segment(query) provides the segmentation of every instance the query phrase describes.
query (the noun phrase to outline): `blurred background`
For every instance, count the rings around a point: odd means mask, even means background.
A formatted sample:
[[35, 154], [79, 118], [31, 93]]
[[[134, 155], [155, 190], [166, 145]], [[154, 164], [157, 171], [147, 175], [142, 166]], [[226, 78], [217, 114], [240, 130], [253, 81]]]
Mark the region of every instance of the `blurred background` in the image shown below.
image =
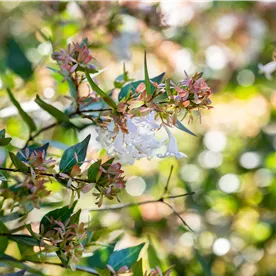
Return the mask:
[[[67, 83], [62, 83], [62, 78], [47, 68], [55, 66], [51, 56], [52, 51], [64, 48], [70, 41], [79, 41], [87, 37], [97, 67], [103, 71], [97, 78], [101, 87], [107, 90], [114, 87], [114, 79], [122, 73], [124, 61], [131, 78], [143, 79], [143, 51], [147, 50], [149, 72], [152, 77], [165, 71], [167, 77], [177, 80], [184, 79], [184, 69], [189, 75], [201, 70], [213, 92], [211, 97], [214, 109], [202, 112], [202, 123], [195, 112], [193, 123], [188, 124], [188, 119], [183, 122], [199, 136], [196, 138], [178, 130], [174, 131], [180, 150], [187, 154], [188, 158], [177, 161], [173, 158], [136, 161], [135, 166], [123, 166], [128, 180], [126, 190], [119, 196], [123, 203], [159, 198], [173, 164], [174, 168], [169, 188], [171, 195], [194, 190], [194, 196], [169, 201], [194, 231], [188, 231], [170, 209], [161, 203], [144, 205], [119, 211], [83, 213], [83, 220], [90, 218], [97, 227], [118, 233], [124, 233], [118, 247], [126, 247], [150, 240], [150, 244], [142, 254], [146, 267], [158, 266], [166, 268], [174, 264], [174, 275], [269, 275], [276, 275], [276, 152], [276, 80], [275, 75], [269, 80], [259, 72], [258, 64], [266, 64], [272, 61], [276, 38], [276, 3], [239, 1], [233, 2], [173, 2], [152, 3], [128, 1], [108, 2], [29, 2], [7, 1], [0, 4], [0, 128], [6, 128], [7, 134], [13, 138], [12, 143], [14, 147], [22, 147], [28, 137], [27, 127], [18, 116], [7, 96], [4, 88], [9, 85], [26, 112], [30, 113], [40, 127], [47, 125], [53, 120], [34, 103], [36, 93], [63, 111], [70, 103]], [[49, 130], [39, 137], [40, 141], [52, 141], [51, 154], [59, 155], [61, 150], [83, 138], [88, 133], [96, 133], [92, 126], [79, 132], [60, 126], [53, 130]], [[79, 207], [96, 207], [94, 198], [89, 193], [80, 201]], [[90, 145], [89, 156], [96, 159], [101, 148], [94, 139]], [[60, 199], [64, 192], [55, 182], [48, 187], [55, 191], [52, 200]], [[32, 210], [29, 221], [38, 221], [47, 210]], [[7, 153], [0, 147], [0, 163], [4, 162]]]

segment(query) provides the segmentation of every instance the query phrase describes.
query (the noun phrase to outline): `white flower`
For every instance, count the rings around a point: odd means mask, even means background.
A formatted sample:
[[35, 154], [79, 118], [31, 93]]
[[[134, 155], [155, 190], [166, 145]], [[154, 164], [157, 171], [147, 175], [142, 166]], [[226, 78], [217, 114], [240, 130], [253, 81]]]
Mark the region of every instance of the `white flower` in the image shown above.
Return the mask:
[[265, 74], [266, 78], [270, 80], [273, 77], [271, 76], [274, 71], [276, 71], [276, 61], [272, 61], [270, 62], [265, 65], [259, 64], [259, 68], [260, 72], [261, 73]]
[[99, 135], [98, 135], [97, 139], [102, 145], [106, 150], [108, 155], [116, 155], [121, 163], [124, 164], [125, 163], [132, 164], [138, 159], [145, 157], [149, 159], [156, 156], [156, 151], [161, 147], [162, 143], [155, 136], [155, 130], [160, 128], [160, 124], [157, 123], [155, 119], [155, 112], [150, 112], [147, 116], [143, 117], [139, 117], [127, 118], [127, 123], [128, 133], [123, 133], [121, 129], [119, 128], [118, 132], [114, 132], [115, 125], [113, 120], [107, 127], [107, 129], [99, 128], [97, 130]]
[[160, 158], [164, 158], [170, 156], [175, 156], [177, 160], [183, 157], [188, 157], [183, 153], [178, 151], [178, 148], [176, 139], [173, 135], [169, 129], [166, 125], [163, 125], [163, 126], [168, 134], [168, 137], [169, 139], [166, 152], [163, 154], [158, 154], [157, 156]]
[[156, 131], [160, 129], [161, 126], [155, 118], [156, 112], [152, 112], [144, 117], [127, 117], [127, 123], [128, 133], [123, 133], [119, 126], [117, 132], [114, 131], [115, 127], [114, 120], [109, 124], [106, 129], [102, 128], [97, 128], [98, 135], [97, 139], [102, 145], [104, 149], [106, 149], [108, 155], [117, 156], [121, 164], [133, 164], [137, 160], [146, 157], [150, 159], [156, 156], [162, 158], [169, 156], [174, 156], [178, 159], [186, 156], [185, 154], [178, 151], [177, 143], [175, 138], [169, 130], [167, 126], [163, 125], [168, 134], [169, 142], [168, 140], [167, 151], [163, 154], [157, 154], [158, 150], [160, 149], [164, 142], [157, 139], [155, 136]]

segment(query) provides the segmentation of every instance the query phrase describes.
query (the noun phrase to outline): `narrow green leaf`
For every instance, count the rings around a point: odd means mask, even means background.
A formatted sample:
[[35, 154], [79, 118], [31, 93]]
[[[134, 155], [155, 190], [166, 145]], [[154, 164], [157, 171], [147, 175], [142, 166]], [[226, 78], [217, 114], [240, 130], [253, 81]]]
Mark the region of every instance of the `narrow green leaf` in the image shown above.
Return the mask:
[[0, 141], [0, 146], [5, 146], [9, 144], [11, 142], [12, 138], [8, 137], [6, 138], [1, 138]]
[[146, 91], [148, 95], [152, 94], [152, 91], [151, 93], [152, 89], [151, 84], [148, 73], [147, 62], [146, 52], [145, 50], [144, 57], [144, 65], [145, 81]]
[[133, 263], [136, 262], [139, 256], [140, 252], [144, 246], [145, 244], [143, 243], [141, 244], [136, 246], [123, 249], [122, 250], [114, 251], [111, 255], [108, 261], [108, 264], [113, 267], [114, 270], [116, 271], [123, 266], [127, 266], [128, 268], [132, 267]]
[[184, 126], [178, 119], [177, 122], [175, 126], [176, 127], [181, 130], [187, 133], [196, 137], [198, 136]]
[[26, 172], [30, 170], [29, 169], [16, 155], [11, 152], [9, 152], [9, 155], [12, 161], [12, 162], [17, 169], [22, 172]]
[[70, 224], [78, 224], [79, 223], [80, 213], [81, 215], [81, 210], [80, 208], [77, 212], [70, 217]]
[[36, 126], [33, 120], [22, 108], [18, 102], [13, 95], [10, 89], [7, 89], [7, 92], [10, 99], [13, 104], [14, 104], [18, 111], [20, 115], [25, 122], [28, 126], [31, 132], [36, 130]]
[[39, 246], [40, 244], [40, 242], [36, 239], [33, 237], [29, 235], [21, 234], [17, 235], [10, 235], [9, 238], [11, 240], [15, 241], [15, 242], [23, 244], [27, 246]]
[[51, 229], [52, 225], [50, 224], [49, 219], [52, 218], [56, 220], [60, 220], [61, 222], [65, 223], [66, 220], [70, 218], [72, 214], [77, 203], [77, 201], [75, 201], [69, 209], [69, 205], [65, 206], [61, 208], [56, 209], [49, 212], [41, 219], [40, 226], [40, 234], [44, 234], [42, 232], [44, 228], [44, 233]]
[[59, 122], [69, 122], [70, 120], [68, 116], [66, 114], [59, 110], [55, 107], [45, 102], [37, 95], [36, 98], [35, 102], [43, 109], [49, 113], [51, 115]]
[[[62, 156], [60, 163], [60, 172], [65, 173], [70, 173], [73, 166], [84, 161], [86, 156], [87, 149], [91, 135], [88, 135], [83, 141], [73, 146], [72, 146], [65, 150]], [[76, 160], [75, 155], [78, 157], [78, 161]]]
[[7, 215], [1, 216], [0, 217], [0, 221], [3, 222], [7, 222], [15, 220], [20, 218], [24, 216], [24, 215], [20, 213], [17, 211], [12, 213], [11, 213]]
[[23, 269], [17, 272], [12, 272], [10, 273], [4, 275], [6, 276], [24, 276], [24, 275], [26, 271], [27, 270]]
[[35, 275], [40, 275], [44, 276], [44, 275], [40, 270], [34, 269], [34, 268], [27, 265], [20, 260], [18, 260], [14, 258], [11, 256], [4, 254], [0, 254], [0, 262], [10, 266], [14, 268], [16, 267], [17, 268], [25, 270]]
[[166, 79], [165, 83], [166, 93], [167, 91], [167, 96], [171, 96], [172, 95], [170, 85], [170, 79]]
[[97, 272], [99, 276], [110, 276], [111, 274], [111, 273], [109, 269], [102, 269], [96, 268], [96, 272]]
[[6, 133], [5, 129], [2, 129], [0, 132], [0, 139], [5, 138], [5, 133]]
[[18, 44], [13, 38], [9, 38], [6, 45], [7, 47], [7, 52], [6, 57], [7, 67], [11, 69], [15, 74], [19, 75], [22, 79], [27, 80], [32, 76], [33, 72], [32, 66], [31, 62], [27, 59], [24, 53]]
[[[8, 237], [6, 236], [2, 236], [0, 235], [0, 254], [4, 253], [8, 245]], [[8, 229], [5, 225], [5, 224], [0, 221], [0, 234], [6, 234], [10, 231]]]
[[108, 260], [113, 251], [114, 251], [115, 243], [114, 243], [109, 246], [98, 249], [94, 251], [92, 256], [86, 257], [82, 259], [83, 264], [88, 265], [86, 266], [93, 267], [99, 269], [105, 269], [108, 262]]
[[88, 170], [88, 180], [92, 182], [96, 182], [97, 180], [97, 176], [99, 169], [101, 165], [101, 160], [96, 161], [95, 163], [91, 164], [91, 165]]
[[7, 181], [7, 179], [0, 171], [0, 181]]
[[114, 109], [118, 108], [117, 107], [116, 103], [114, 102], [112, 98], [107, 95], [93, 80], [90, 76], [89, 72], [86, 69], [85, 74], [87, 79], [91, 87], [98, 95], [102, 97], [105, 102], [111, 107]]
[[67, 79], [68, 87], [69, 85], [69, 90], [71, 97], [73, 97], [75, 100], [77, 95], [76, 87], [72, 80], [71, 79]]
[[133, 264], [132, 269], [133, 276], [139, 276], [143, 275], [143, 271], [142, 260], [141, 258], [140, 260]]

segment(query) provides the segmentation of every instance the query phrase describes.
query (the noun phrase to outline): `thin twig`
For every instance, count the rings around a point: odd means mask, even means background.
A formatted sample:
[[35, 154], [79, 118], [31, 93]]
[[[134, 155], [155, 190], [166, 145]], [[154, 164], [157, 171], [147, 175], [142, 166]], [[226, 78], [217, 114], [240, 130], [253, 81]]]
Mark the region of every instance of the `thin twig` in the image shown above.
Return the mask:
[[[27, 175], [31, 175], [30, 174], [29, 172], [24, 172], [17, 169], [6, 168], [0, 167], [0, 171], [6, 171], [15, 172], [19, 172]], [[58, 174], [53, 174], [41, 172], [38, 174], [41, 176], [55, 177], [54, 178], [58, 177], [59, 178], [63, 178], [57, 173]], [[77, 182], [90, 183], [92, 182], [87, 179], [82, 179], [71, 177], [71, 179]]]
[[96, 208], [85, 209], [85, 211], [92, 211], [90, 212], [99, 211], [107, 211], [116, 210], [133, 207], [147, 204], [154, 203], [163, 202], [163, 200], [168, 199], [173, 199], [187, 196], [196, 194], [194, 193], [196, 192], [188, 192], [190, 193], [181, 194], [177, 195], [165, 196], [155, 200], [149, 200], [132, 203], [122, 204], [116, 204], [109, 206], [107, 206], [102, 208], [94, 209]]
[[174, 213], [182, 222], [184, 225], [185, 226], [192, 232], [194, 232], [191, 228], [185, 221], [177, 211], [168, 203], [164, 201], [162, 202], [169, 207]]
[[171, 166], [169, 175], [167, 180], [166, 185], [163, 192], [163, 196], [165, 196], [167, 194], [168, 190], [169, 183], [170, 181], [174, 166]]

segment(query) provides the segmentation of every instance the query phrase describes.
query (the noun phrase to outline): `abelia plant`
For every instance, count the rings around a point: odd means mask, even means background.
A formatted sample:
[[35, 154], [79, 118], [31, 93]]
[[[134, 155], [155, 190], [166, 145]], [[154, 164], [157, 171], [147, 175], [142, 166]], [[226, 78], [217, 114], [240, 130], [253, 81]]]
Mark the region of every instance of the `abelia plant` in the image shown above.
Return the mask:
[[[4, 254], [10, 240], [16, 241], [23, 257], [19, 260], [13, 259], [14, 266], [33, 273], [42, 273], [25, 263], [49, 263], [48, 258], [54, 253], [60, 260], [60, 266], [74, 270], [81, 270], [98, 275], [114, 275], [126, 273], [136, 275], [170, 275], [171, 268], [164, 272], [159, 267], [153, 268], [148, 272], [142, 272], [142, 261], [138, 259], [144, 244], [111, 252], [107, 259], [103, 268], [96, 263], [92, 266], [79, 266], [91, 258], [84, 256], [91, 253], [91, 247], [98, 239], [93, 221], [87, 224], [80, 222], [81, 209], [74, 213], [78, 201], [84, 193], [92, 193], [95, 198], [95, 202], [100, 208], [106, 200], [119, 199], [120, 193], [125, 187], [124, 164], [134, 164], [136, 160], [144, 158], [163, 158], [171, 156], [178, 159], [187, 156], [178, 149], [177, 141], [170, 129], [177, 128], [191, 135], [195, 135], [182, 124], [182, 119], [187, 115], [192, 120], [192, 112], [211, 108], [211, 89], [202, 77], [202, 73], [196, 73], [191, 77], [185, 72], [184, 79], [177, 82], [164, 78], [164, 73], [150, 80], [148, 73], [146, 54], [144, 62], [145, 80], [133, 81], [125, 70], [114, 82], [115, 86], [112, 91], [104, 92], [97, 83], [93, 74], [98, 72], [93, 62], [94, 58], [90, 52], [88, 43], [86, 39], [81, 43], [73, 43], [68, 45], [67, 49], [54, 52], [51, 57], [57, 62], [59, 69], [52, 69], [55, 73], [60, 74], [69, 85], [71, 105], [63, 112], [37, 96], [35, 102], [57, 120], [37, 131], [36, 123], [22, 108], [10, 90], [7, 90], [10, 99], [29, 128], [29, 137], [23, 149], [16, 149], [10, 144], [11, 138], [5, 136], [5, 130], [0, 131], [0, 146], [6, 146], [10, 152], [5, 167], [0, 167], [2, 205], [7, 204], [9, 211], [2, 211], [0, 226], [1, 253], [3, 260], [11, 260], [12, 257]], [[41, 133], [59, 125], [76, 128], [72, 120], [76, 118], [96, 127], [97, 138], [103, 149], [97, 160], [89, 160], [86, 155], [90, 147], [89, 143], [91, 135], [65, 150], [60, 158], [50, 155], [48, 150], [52, 145], [40, 143], [38, 138]], [[54, 194], [47, 187], [47, 183], [58, 181], [71, 195], [69, 205], [49, 211], [41, 220], [39, 230], [35, 228], [35, 223], [23, 224], [32, 209], [52, 206], [49, 197]], [[170, 175], [162, 196], [153, 202], [160, 202], [171, 208], [176, 216], [189, 228], [183, 219], [165, 199], [182, 197], [193, 193], [178, 195], [167, 195]], [[21, 226], [14, 229], [8, 229], [4, 222], [12, 221], [17, 219]], [[80, 86], [87, 83], [87, 96], [80, 95]], [[111, 206], [111, 210], [134, 206], [131, 202], [130, 204]], [[159, 139], [157, 133], [163, 128], [168, 138]], [[24, 229], [24, 234], [14, 234]], [[138, 202], [139, 205], [149, 202]]]

